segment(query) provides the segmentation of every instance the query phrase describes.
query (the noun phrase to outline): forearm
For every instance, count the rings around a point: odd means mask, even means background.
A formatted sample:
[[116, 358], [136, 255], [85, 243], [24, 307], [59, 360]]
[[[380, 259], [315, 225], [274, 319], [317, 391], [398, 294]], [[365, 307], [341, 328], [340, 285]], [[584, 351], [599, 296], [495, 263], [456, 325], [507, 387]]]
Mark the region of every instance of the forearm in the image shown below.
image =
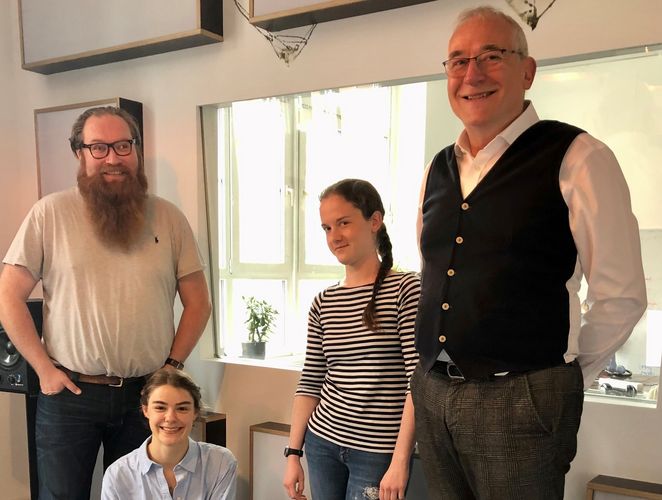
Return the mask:
[[184, 308], [170, 351], [169, 357], [182, 362], [186, 360], [195, 347], [204, 330], [210, 315], [211, 307], [208, 302], [206, 304], [192, 305]]
[[293, 402], [289, 441], [288, 446], [292, 448], [299, 449], [303, 448], [305, 434], [308, 422], [313, 412], [319, 403], [319, 399], [308, 395], [296, 395]]
[[0, 321], [15, 347], [40, 376], [54, 366], [39, 338], [32, 317], [26, 304], [28, 298], [36, 283], [29, 272], [21, 266], [5, 265], [0, 276]]
[[178, 291], [184, 307], [170, 351], [168, 356], [183, 363], [193, 350], [204, 330], [211, 312], [211, 306], [205, 278], [201, 270], [178, 279]]
[[38, 336], [34, 323], [25, 302], [21, 300], [16, 301], [3, 298], [0, 316], [0, 321], [5, 329], [10, 339], [16, 348], [26, 360], [35, 370], [40, 378], [51, 368], [54, 366]]
[[392, 463], [397, 463], [408, 464], [414, 448], [415, 440], [415, 419], [414, 408], [411, 393], [408, 393], [406, 399], [403, 411], [399, 432], [393, 454]]

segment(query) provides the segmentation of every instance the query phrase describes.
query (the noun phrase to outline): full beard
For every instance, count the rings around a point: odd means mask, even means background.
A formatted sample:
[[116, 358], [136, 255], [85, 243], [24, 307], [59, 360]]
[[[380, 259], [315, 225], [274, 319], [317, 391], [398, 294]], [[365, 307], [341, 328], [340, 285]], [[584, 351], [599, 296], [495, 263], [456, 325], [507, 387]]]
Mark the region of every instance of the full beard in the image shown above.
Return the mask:
[[145, 225], [145, 211], [147, 196], [147, 180], [141, 165], [135, 176], [128, 172], [125, 179], [121, 182], [106, 182], [101, 171], [90, 177], [85, 173], [85, 168], [82, 164], [77, 177], [79, 190], [86, 203], [89, 215], [96, 233], [103, 243], [124, 250], [128, 250], [139, 240]]

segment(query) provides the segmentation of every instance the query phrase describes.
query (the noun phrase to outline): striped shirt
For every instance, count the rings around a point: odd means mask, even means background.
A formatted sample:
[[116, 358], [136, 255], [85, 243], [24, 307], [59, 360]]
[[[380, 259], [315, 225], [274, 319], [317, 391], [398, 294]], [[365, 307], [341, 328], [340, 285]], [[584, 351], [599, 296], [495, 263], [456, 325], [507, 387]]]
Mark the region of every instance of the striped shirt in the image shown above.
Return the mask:
[[335, 444], [369, 452], [392, 453], [397, 439], [410, 376], [419, 360], [414, 345], [414, 326], [420, 289], [419, 274], [396, 272], [386, 277], [378, 293], [376, 301], [377, 332], [370, 331], [362, 324], [362, 314], [372, 294], [372, 284], [357, 287], [331, 286], [316, 296], [309, 312], [306, 359], [296, 394], [312, 396], [321, 399], [308, 422], [309, 431]]

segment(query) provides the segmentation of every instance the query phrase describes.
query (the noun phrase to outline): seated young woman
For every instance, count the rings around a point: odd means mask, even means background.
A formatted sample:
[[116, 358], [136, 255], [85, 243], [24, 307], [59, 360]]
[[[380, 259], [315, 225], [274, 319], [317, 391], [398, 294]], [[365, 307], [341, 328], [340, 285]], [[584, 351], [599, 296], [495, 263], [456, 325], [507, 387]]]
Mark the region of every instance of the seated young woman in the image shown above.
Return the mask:
[[147, 381], [141, 393], [142, 410], [149, 423], [152, 434], [139, 448], [117, 460], [107, 469], [103, 479], [101, 499], [106, 500], [143, 500], [162, 499], [231, 500], [235, 499], [236, 479], [236, 459], [228, 449], [214, 444], [193, 441], [190, 437], [192, 426], [201, 409], [201, 397], [199, 388], [187, 374], [163, 367], [154, 373]]

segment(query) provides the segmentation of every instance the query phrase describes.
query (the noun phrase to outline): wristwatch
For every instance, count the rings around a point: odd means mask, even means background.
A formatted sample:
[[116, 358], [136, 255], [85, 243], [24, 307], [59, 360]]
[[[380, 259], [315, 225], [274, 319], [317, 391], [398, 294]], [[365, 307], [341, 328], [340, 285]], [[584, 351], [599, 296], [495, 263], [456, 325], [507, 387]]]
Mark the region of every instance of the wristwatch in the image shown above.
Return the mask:
[[177, 369], [182, 370], [184, 367], [184, 363], [181, 362], [172, 358], [168, 357], [165, 361], [164, 365], [165, 364], [171, 365]]
[[284, 456], [287, 457], [291, 455], [296, 455], [303, 458], [304, 452], [302, 449], [297, 449], [288, 447], [285, 447], [284, 452]]

